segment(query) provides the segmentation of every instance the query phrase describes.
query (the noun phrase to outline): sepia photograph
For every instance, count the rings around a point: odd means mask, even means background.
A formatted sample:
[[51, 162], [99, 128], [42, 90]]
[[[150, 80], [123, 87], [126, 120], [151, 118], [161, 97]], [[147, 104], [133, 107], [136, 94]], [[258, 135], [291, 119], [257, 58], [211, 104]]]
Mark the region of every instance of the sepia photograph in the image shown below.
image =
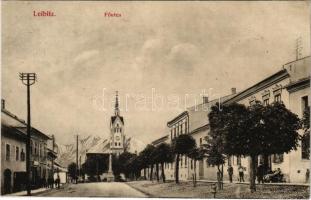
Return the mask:
[[38, 1], [3, 0], [1, 7], [1, 197], [44, 197], [162, 198], [251, 199], [310, 199], [310, 74], [311, 58], [310, 43], [310, 1], [87, 1]]

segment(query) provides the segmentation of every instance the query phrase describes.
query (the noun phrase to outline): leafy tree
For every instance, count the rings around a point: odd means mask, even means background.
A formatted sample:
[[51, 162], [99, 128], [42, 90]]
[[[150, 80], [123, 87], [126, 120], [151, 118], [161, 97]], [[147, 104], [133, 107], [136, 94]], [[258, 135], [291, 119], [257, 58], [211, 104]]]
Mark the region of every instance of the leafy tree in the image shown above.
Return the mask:
[[[174, 157], [170, 145], [169, 145], [165, 143], [162, 143], [156, 147], [154, 153], [154, 160], [158, 166], [158, 164], [161, 164], [162, 179], [164, 183], [165, 181], [165, 176], [164, 167], [164, 163], [168, 163], [172, 162]], [[159, 172], [156, 173], [159, 174]]]
[[187, 155], [192, 149], [196, 148], [196, 143], [192, 136], [191, 136], [187, 134], [183, 134], [173, 139], [172, 144], [172, 150], [175, 155], [176, 155], [175, 164], [175, 182], [178, 183], [179, 183], [179, 166], [180, 156], [183, 155]]
[[73, 162], [69, 164], [68, 167], [68, 172], [69, 176], [73, 179], [76, 179], [77, 181], [77, 167], [76, 163]]
[[213, 139], [216, 144], [218, 141], [220, 146], [217, 152], [223, 155], [242, 155], [250, 157], [250, 188], [252, 192], [256, 191], [255, 178], [256, 162], [258, 155], [265, 155], [286, 153], [297, 148], [299, 136], [297, 131], [302, 127], [298, 117], [286, 108], [283, 103], [279, 103], [277, 102], [267, 106], [262, 106], [258, 101], [257, 103], [249, 107], [235, 103], [228, 105], [223, 105], [222, 110], [219, 110], [217, 106], [213, 107], [209, 115], [209, 120], [212, 134], [219, 134], [218, 139]]
[[187, 156], [193, 160], [194, 162], [194, 171], [193, 184], [195, 188], [196, 186], [196, 161], [201, 160], [205, 157], [205, 151], [204, 149], [200, 147], [201, 148], [194, 148], [190, 150], [187, 154]]
[[147, 168], [149, 165], [151, 169], [149, 176], [151, 181], [153, 177], [153, 167], [154, 161], [152, 157], [153, 151], [154, 153], [155, 147], [152, 145], [150, 144], [149, 143], [141, 153], [140, 155], [142, 159], [144, 167]]
[[98, 181], [99, 179], [100, 174], [101, 174], [108, 170], [108, 158], [106, 155], [100, 154], [89, 154], [83, 166], [83, 171], [91, 177], [97, 176], [96, 177]]

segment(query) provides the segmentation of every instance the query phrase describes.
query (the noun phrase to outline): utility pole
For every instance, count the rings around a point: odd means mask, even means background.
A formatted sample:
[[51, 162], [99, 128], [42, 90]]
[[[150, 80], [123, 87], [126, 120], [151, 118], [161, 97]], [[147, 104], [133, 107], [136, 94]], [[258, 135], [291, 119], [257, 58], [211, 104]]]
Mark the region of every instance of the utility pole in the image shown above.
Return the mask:
[[[51, 177], [54, 181], [54, 156], [52, 159], [52, 168], [51, 166], [52, 173], [52, 177]], [[52, 150], [54, 154], [55, 142], [55, 138], [53, 134], [52, 137]], [[52, 184], [52, 189], [54, 186], [54, 184]]]
[[27, 196], [31, 196], [31, 174], [30, 151], [31, 131], [31, 119], [30, 100], [30, 86], [34, 84], [36, 81], [36, 74], [34, 73], [20, 73], [19, 76], [23, 84], [27, 86], [27, 131], [26, 150], [26, 163], [27, 183]]
[[78, 134], [76, 137], [76, 184], [78, 184], [78, 173], [79, 169], [78, 156], [78, 144], [79, 146], [78, 141]]

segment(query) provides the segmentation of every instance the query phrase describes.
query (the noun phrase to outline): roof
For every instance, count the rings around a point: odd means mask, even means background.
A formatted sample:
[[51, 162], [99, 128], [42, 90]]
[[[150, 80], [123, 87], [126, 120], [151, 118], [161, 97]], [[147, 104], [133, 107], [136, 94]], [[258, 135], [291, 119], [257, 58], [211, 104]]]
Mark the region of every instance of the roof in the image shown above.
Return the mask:
[[310, 75], [309, 77], [303, 78], [296, 81], [290, 83], [285, 86], [286, 89], [290, 92], [294, 92], [305, 88], [310, 87]]
[[252, 86], [236, 94], [236, 95], [229, 99], [223, 102], [225, 103], [229, 103], [236, 102], [242, 99], [244, 99], [256, 93], [264, 88], [265, 88], [281, 81], [289, 77], [289, 75], [286, 69], [283, 69], [273, 74], [259, 82]]
[[177, 116], [168, 122], [167, 121], [167, 126], [169, 126], [173, 123], [177, 121], [183, 117], [183, 116], [187, 116], [189, 114], [187, 113], [189, 112], [185, 111], [181, 113]]
[[169, 136], [167, 135], [166, 135], [162, 137], [157, 139], [152, 142], [153, 145], [157, 145], [162, 143], [166, 140], [167, 140]]
[[209, 124], [206, 124], [193, 130], [189, 133], [191, 135], [201, 131], [208, 130], [209, 128]]
[[120, 118], [121, 121], [124, 125], [124, 121], [122, 116], [116, 115], [117, 116], [112, 116], [111, 119], [111, 123], [114, 123], [117, 118]]

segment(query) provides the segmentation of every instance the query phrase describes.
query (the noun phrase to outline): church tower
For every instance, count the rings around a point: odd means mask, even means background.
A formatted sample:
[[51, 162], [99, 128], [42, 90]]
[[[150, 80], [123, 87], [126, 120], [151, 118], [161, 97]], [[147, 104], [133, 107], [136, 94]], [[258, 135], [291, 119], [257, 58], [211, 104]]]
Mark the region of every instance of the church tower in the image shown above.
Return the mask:
[[115, 108], [114, 112], [114, 116], [111, 117], [110, 126], [110, 133], [111, 131], [110, 138], [110, 149], [113, 155], [114, 154], [119, 155], [124, 152], [125, 145], [124, 144], [125, 140], [124, 129], [124, 120], [122, 116], [120, 114], [119, 104], [118, 97], [118, 91], [116, 91]]

